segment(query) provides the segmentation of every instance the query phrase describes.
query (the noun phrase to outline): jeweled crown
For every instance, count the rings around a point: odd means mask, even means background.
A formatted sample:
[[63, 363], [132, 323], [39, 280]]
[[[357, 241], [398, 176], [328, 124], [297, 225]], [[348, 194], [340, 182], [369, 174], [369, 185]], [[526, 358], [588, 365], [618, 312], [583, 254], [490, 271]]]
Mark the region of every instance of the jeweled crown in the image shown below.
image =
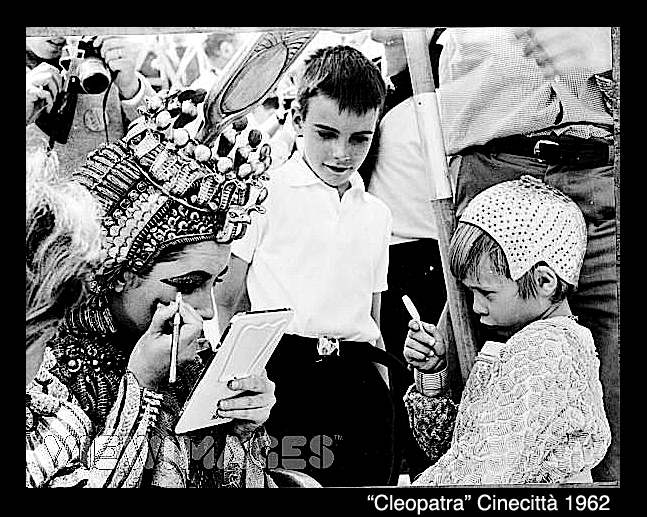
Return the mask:
[[131, 124], [125, 137], [117, 142], [106, 144], [91, 152], [83, 166], [73, 176], [91, 191], [102, 207], [105, 258], [100, 274], [122, 265], [135, 272], [145, 269], [163, 249], [175, 245], [211, 240], [221, 243], [228, 243], [243, 236], [254, 212], [264, 212], [261, 203], [267, 198], [267, 190], [263, 184], [271, 161], [270, 145], [262, 142], [262, 133], [257, 129], [248, 129], [246, 117], [239, 118], [217, 138], [211, 148], [197, 141], [184, 126], [196, 118], [199, 104], [205, 99], [206, 91], [186, 89], [162, 92], [145, 100], [145, 107], [139, 108], [141, 116]]

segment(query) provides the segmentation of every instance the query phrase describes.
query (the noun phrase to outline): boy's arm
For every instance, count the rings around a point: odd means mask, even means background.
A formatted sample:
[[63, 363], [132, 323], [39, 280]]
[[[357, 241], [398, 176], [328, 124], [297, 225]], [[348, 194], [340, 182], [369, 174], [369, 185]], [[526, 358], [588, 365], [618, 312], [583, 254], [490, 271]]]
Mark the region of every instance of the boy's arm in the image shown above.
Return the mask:
[[430, 465], [434, 465], [450, 447], [458, 411], [458, 405], [452, 401], [447, 391], [425, 389], [442, 383], [435, 380], [441, 377], [442, 371], [434, 374], [423, 374], [423, 379], [415, 379], [414, 383], [409, 387], [404, 397], [404, 402], [408, 415], [410, 427], [418, 445], [425, 453], [430, 461]]
[[[377, 292], [372, 294], [372, 302], [371, 315], [374, 320], [380, 329], [381, 296], [381, 292]], [[388, 369], [387, 367], [381, 364], [375, 364], [380, 374], [384, 380], [387, 386], [389, 386]], [[386, 350], [384, 342], [381, 333], [379, 337], [376, 342], [376, 346], [382, 350]]]
[[[410, 427], [416, 440], [433, 464], [449, 449], [459, 406], [452, 401], [448, 378], [449, 369], [445, 358], [446, 350], [445, 340], [447, 320], [446, 306], [436, 326], [421, 322], [410, 322], [403, 354], [410, 366], [414, 368], [413, 377], [414, 382], [403, 397], [409, 418]], [[423, 359], [414, 351], [427, 353], [431, 348], [434, 354]]]
[[228, 271], [221, 282], [215, 290], [214, 297], [216, 302], [219, 328], [222, 334], [226, 328], [233, 315], [238, 312], [250, 310], [251, 306], [247, 290], [246, 280], [249, 267], [249, 263], [232, 253]]

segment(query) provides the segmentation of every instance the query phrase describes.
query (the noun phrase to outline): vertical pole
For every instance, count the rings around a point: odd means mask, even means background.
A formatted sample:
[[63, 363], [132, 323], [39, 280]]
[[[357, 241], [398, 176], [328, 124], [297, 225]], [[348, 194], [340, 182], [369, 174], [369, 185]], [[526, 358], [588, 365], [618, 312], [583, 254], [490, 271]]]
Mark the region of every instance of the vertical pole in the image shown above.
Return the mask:
[[[616, 210], [616, 253], [617, 297], [618, 309], [620, 304], [620, 27], [612, 27], [612, 76], [614, 85], [613, 100], [614, 142], [614, 179]], [[611, 446], [611, 454], [616, 455], [608, 463], [614, 467], [610, 474], [618, 481], [620, 468], [619, 445]], [[610, 419], [611, 430], [614, 440], [619, 444], [620, 439], [619, 422], [620, 424], [619, 406]], [[616, 366], [620, 370], [620, 316], [618, 310], [618, 328], [617, 359]], [[619, 383], [620, 377], [619, 370], [616, 377]], [[619, 403], [619, 390], [618, 392], [618, 405]]]
[[448, 345], [456, 349], [463, 382], [467, 380], [476, 356], [476, 343], [465, 292], [451, 272], [449, 266], [449, 244], [456, 225], [455, 211], [443, 138], [438, 105], [434, 85], [426, 32], [424, 29], [403, 29], [404, 41], [412, 84], [416, 118], [426, 169], [426, 174], [431, 206], [439, 231], [438, 241], [447, 293], [449, 314], [453, 339]]
[[614, 136], [614, 149], [615, 153], [614, 164], [614, 179], [616, 210], [616, 263], [618, 284], [618, 302], [620, 298], [620, 27], [612, 27], [612, 75], [615, 87], [614, 89], [613, 102]]

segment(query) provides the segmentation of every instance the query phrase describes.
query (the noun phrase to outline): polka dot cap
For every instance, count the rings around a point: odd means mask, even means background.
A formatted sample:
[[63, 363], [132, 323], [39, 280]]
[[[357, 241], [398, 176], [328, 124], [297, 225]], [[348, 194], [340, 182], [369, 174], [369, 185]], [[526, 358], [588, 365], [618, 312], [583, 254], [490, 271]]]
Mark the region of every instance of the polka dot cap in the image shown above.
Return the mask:
[[461, 217], [460, 221], [472, 224], [487, 232], [502, 248], [509, 264], [512, 279], [516, 281], [539, 262], [544, 261], [567, 283], [576, 286], [586, 250], [586, 227], [583, 216], [578, 206], [567, 196], [560, 191], [531, 176], [523, 176], [521, 179], [503, 182], [491, 187], [480, 193], [470, 202]]

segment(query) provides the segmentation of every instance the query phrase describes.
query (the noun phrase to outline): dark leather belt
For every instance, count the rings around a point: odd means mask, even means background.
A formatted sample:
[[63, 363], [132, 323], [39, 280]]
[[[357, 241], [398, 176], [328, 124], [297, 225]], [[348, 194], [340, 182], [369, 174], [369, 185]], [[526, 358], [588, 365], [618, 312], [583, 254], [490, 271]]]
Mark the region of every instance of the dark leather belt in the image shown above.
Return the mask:
[[575, 165], [585, 167], [599, 167], [613, 164], [614, 156], [614, 143], [599, 139], [587, 139], [568, 136], [556, 137], [528, 137], [520, 135], [497, 139], [483, 146], [484, 150], [489, 153], [507, 153], [536, 158], [548, 164], [555, 165]]
[[273, 356], [287, 354], [293, 359], [297, 359], [314, 362], [332, 360], [368, 361], [381, 364], [400, 374], [411, 376], [404, 362], [392, 354], [367, 342], [359, 342], [340, 340], [331, 340], [330, 347], [327, 343], [322, 346], [322, 339], [299, 336], [291, 334], [284, 334]]

